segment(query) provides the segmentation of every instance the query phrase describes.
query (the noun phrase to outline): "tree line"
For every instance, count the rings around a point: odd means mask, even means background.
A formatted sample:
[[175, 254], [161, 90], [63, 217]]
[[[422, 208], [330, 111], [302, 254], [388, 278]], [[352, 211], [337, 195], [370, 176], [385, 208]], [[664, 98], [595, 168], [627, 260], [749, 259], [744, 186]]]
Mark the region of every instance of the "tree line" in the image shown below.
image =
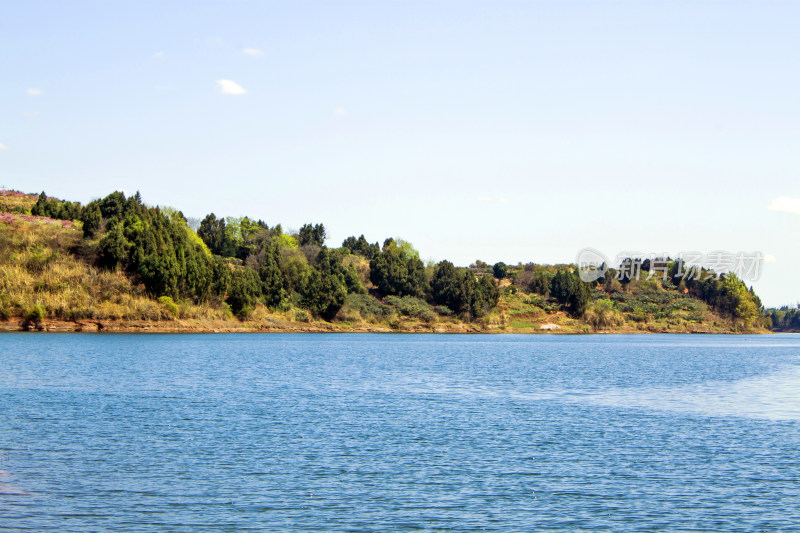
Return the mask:
[[[200, 222], [197, 232], [192, 231], [181, 211], [169, 208], [145, 206], [139, 193], [129, 197], [118, 191], [85, 205], [49, 198], [42, 192], [31, 213], [58, 219], [80, 220], [83, 225], [82, 254], [104, 268], [125, 271], [152, 296], [227, 304], [235, 315], [243, 319], [260, 303], [274, 309], [286, 309], [290, 304], [306, 309], [314, 316], [327, 320], [336, 316], [349, 294], [367, 294], [366, 282], [373, 284], [372, 295], [376, 297], [411, 297], [444, 306], [465, 319], [481, 317], [498, 304], [499, 290], [496, 281], [489, 277], [479, 279], [467, 269], [454, 267], [447, 260], [427, 269], [411, 244], [388, 237], [382, 245], [368, 242], [364, 237], [347, 237], [339, 248], [329, 248], [325, 243], [327, 232], [323, 224], [305, 224], [295, 233], [285, 233], [280, 224], [271, 227], [263, 221], [248, 218], [220, 217], [211, 212]], [[360, 275], [356, 267], [360, 261], [368, 265], [368, 275]]]
[[[546, 266], [531, 264], [513, 267], [500, 262], [492, 266], [477, 261], [473, 268], [457, 267], [448, 261], [425, 265], [412, 245], [400, 239], [387, 238], [382, 244], [368, 242], [364, 235], [347, 237], [337, 249], [326, 246], [327, 232], [323, 224], [306, 223], [296, 232], [285, 232], [280, 224], [269, 226], [266, 222], [245, 217], [217, 217], [213, 212], [204, 217], [195, 233], [179, 210], [145, 206], [138, 192], [129, 198], [117, 191], [84, 206], [40, 195], [30, 213], [58, 219], [80, 220], [83, 224], [83, 253], [105, 268], [124, 270], [152, 296], [227, 304], [235, 315], [244, 319], [259, 303], [275, 309], [286, 309], [292, 305], [307, 309], [314, 316], [328, 320], [336, 316], [349, 294], [370, 294], [380, 300], [387, 297], [416, 298], [447, 309], [466, 320], [483, 317], [499, 303], [501, 279], [511, 278], [512, 286], [540, 295], [576, 317], [583, 317], [593, 297], [592, 290], [599, 287], [609, 293], [623, 290], [632, 280], [611, 267], [596, 283], [584, 283], [573, 265]], [[763, 306], [755, 293], [733, 274], [718, 275], [703, 269], [691, 278], [680, 276], [686, 265], [669, 259], [664, 286], [688, 294], [704, 301], [723, 315], [750, 326], [763, 318]], [[790, 328], [796, 315], [789, 311], [769, 315], [775, 327]], [[651, 266], [645, 260], [641, 269], [647, 273]]]
[[[673, 260], [666, 258], [663, 262], [663, 273], [654, 273], [654, 281], [659, 282], [664, 289], [685, 293], [706, 303], [720, 314], [746, 327], [759, 325], [765, 313], [762, 302], [755, 292], [733, 273], [716, 273], [710, 269], [692, 267], [691, 275], [687, 275], [690, 269], [681, 259]], [[630, 267], [635, 258], [627, 258], [622, 260], [618, 268], [603, 269], [605, 273], [594, 283], [583, 283], [576, 269], [567, 265], [559, 265], [555, 269], [530, 263], [515, 270], [503, 263], [497, 263], [491, 269], [497, 278], [512, 277], [514, 285], [547, 298], [553, 298], [574, 316], [579, 317], [583, 315], [592, 297], [592, 287], [599, 286], [607, 293], [623, 292], [635, 280]], [[648, 278], [652, 267], [649, 259], [641, 262], [641, 278]]]
[[796, 332], [800, 331], [800, 308], [796, 307], [792, 308], [786, 306], [779, 308], [774, 308], [766, 310], [765, 315], [771, 328], [777, 331], [789, 331]]

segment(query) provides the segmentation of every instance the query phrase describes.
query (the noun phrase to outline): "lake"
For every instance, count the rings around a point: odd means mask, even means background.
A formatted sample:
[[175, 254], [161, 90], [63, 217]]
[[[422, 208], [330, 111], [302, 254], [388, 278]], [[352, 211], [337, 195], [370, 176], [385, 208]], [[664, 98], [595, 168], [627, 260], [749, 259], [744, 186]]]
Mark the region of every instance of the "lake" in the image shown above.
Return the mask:
[[800, 531], [800, 335], [730, 336], [678, 335], [513, 336], [509, 335], [250, 334], [234, 335], [0, 334], [0, 529], [12, 531], [710, 531]]

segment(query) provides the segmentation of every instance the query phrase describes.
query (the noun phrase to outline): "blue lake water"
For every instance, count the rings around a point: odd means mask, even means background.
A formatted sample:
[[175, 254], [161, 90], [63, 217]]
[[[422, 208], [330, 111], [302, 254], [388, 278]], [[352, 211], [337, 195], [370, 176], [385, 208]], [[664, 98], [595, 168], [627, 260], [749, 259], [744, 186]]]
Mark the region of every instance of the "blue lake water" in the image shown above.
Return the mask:
[[0, 531], [796, 531], [800, 530], [800, 336], [603, 335], [599, 336], [417, 335], [200, 335], [0, 334]]

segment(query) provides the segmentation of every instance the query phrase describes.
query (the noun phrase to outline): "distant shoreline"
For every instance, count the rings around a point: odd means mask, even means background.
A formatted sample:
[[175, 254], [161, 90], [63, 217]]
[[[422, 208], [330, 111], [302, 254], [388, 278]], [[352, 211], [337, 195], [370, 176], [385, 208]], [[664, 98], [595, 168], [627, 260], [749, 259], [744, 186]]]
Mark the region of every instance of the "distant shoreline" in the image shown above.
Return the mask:
[[720, 329], [712, 330], [672, 331], [654, 326], [647, 329], [621, 328], [602, 330], [579, 330], [574, 328], [544, 329], [501, 327], [483, 327], [477, 324], [462, 323], [446, 324], [438, 323], [427, 327], [416, 324], [411, 327], [391, 328], [375, 324], [352, 324], [320, 322], [306, 324], [299, 322], [281, 324], [231, 321], [208, 324], [189, 320], [163, 321], [91, 320], [70, 321], [47, 319], [32, 323], [20, 318], [0, 322], [0, 333], [21, 332], [44, 333], [52, 332], [97, 333], [186, 333], [190, 334], [239, 333], [369, 333], [491, 334], [560, 335], [625, 334], [712, 334], [735, 335], [770, 334], [776, 333], [765, 329], [738, 331]]
[[577, 264], [515, 264], [475, 262], [462, 268], [446, 260], [424, 264], [411, 243], [390, 237], [370, 244], [363, 235], [346, 237], [340, 247], [327, 247], [325, 225], [307, 223], [297, 232], [284, 232], [280, 224], [272, 227], [249, 218], [218, 218], [211, 212], [193, 229], [179, 210], [146, 206], [138, 193], [130, 197], [118, 191], [84, 205], [37, 194], [0, 190], [0, 282], [0, 331], [127, 332], [211, 333], [216, 332], [307, 332], [588, 334], [593, 333], [761, 333], [777, 324], [788, 329], [800, 326], [800, 317], [787, 311], [766, 315], [756, 293], [737, 277], [703, 269], [687, 279], [682, 260], [661, 259], [663, 275], [653, 276], [655, 265], [644, 260], [637, 271], [624, 275], [638, 258], [628, 258], [593, 282], [582, 279]]

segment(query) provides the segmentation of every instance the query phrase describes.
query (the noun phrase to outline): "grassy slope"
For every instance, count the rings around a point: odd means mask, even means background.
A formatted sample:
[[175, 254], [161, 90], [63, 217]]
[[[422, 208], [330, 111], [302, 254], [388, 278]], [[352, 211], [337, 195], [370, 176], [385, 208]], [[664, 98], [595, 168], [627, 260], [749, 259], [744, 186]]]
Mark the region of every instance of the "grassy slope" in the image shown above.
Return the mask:
[[618, 332], [665, 332], [680, 333], [703, 332], [730, 332], [733, 328], [731, 322], [715, 313], [703, 301], [672, 291], [660, 290], [633, 285], [627, 293], [609, 295], [595, 291], [595, 297], [610, 298], [614, 301], [625, 300], [617, 304], [617, 323], [595, 329], [586, 321], [570, 317], [566, 312], [554, 310], [551, 305], [544, 304], [538, 296], [519, 292], [512, 294], [505, 293], [496, 309], [489, 314], [490, 325], [505, 326], [513, 332], [537, 332], [551, 323], [559, 327], [552, 331], [589, 333], [595, 331]]
[[[17, 214], [0, 214], [0, 329], [35, 328], [57, 330], [96, 330], [138, 331], [145, 329], [167, 331], [415, 331], [468, 332], [486, 331], [528, 333], [547, 331], [541, 327], [554, 324], [557, 332], [591, 332], [595, 330], [586, 322], [572, 318], [538, 296], [504, 287], [499, 305], [486, 316], [470, 323], [439, 313], [422, 301], [410, 304], [396, 301], [382, 307], [384, 314], [373, 314], [349, 301], [333, 322], [316, 321], [304, 310], [293, 307], [280, 313], [259, 306], [247, 322], [240, 322], [222, 305], [195, 305], [189, 302], [178, 302], [177, 309], [150, 298], [124, 274], [96, 268], [81, 258], [81, 230], [79, 225], [24, 215], [36, 201], [36, 195], [0, 194], [0, 212]], [[730, 322], [713, 313], [703, 302], [673, 291], [664, 290], [657, 282], [632, 283], [625, 293], [606, 294], [596, 290], [595, 297], [610, 297], [615, 303], [614, 323], [604, 330], [624, 332], [727, 332], [732, 329]]]

